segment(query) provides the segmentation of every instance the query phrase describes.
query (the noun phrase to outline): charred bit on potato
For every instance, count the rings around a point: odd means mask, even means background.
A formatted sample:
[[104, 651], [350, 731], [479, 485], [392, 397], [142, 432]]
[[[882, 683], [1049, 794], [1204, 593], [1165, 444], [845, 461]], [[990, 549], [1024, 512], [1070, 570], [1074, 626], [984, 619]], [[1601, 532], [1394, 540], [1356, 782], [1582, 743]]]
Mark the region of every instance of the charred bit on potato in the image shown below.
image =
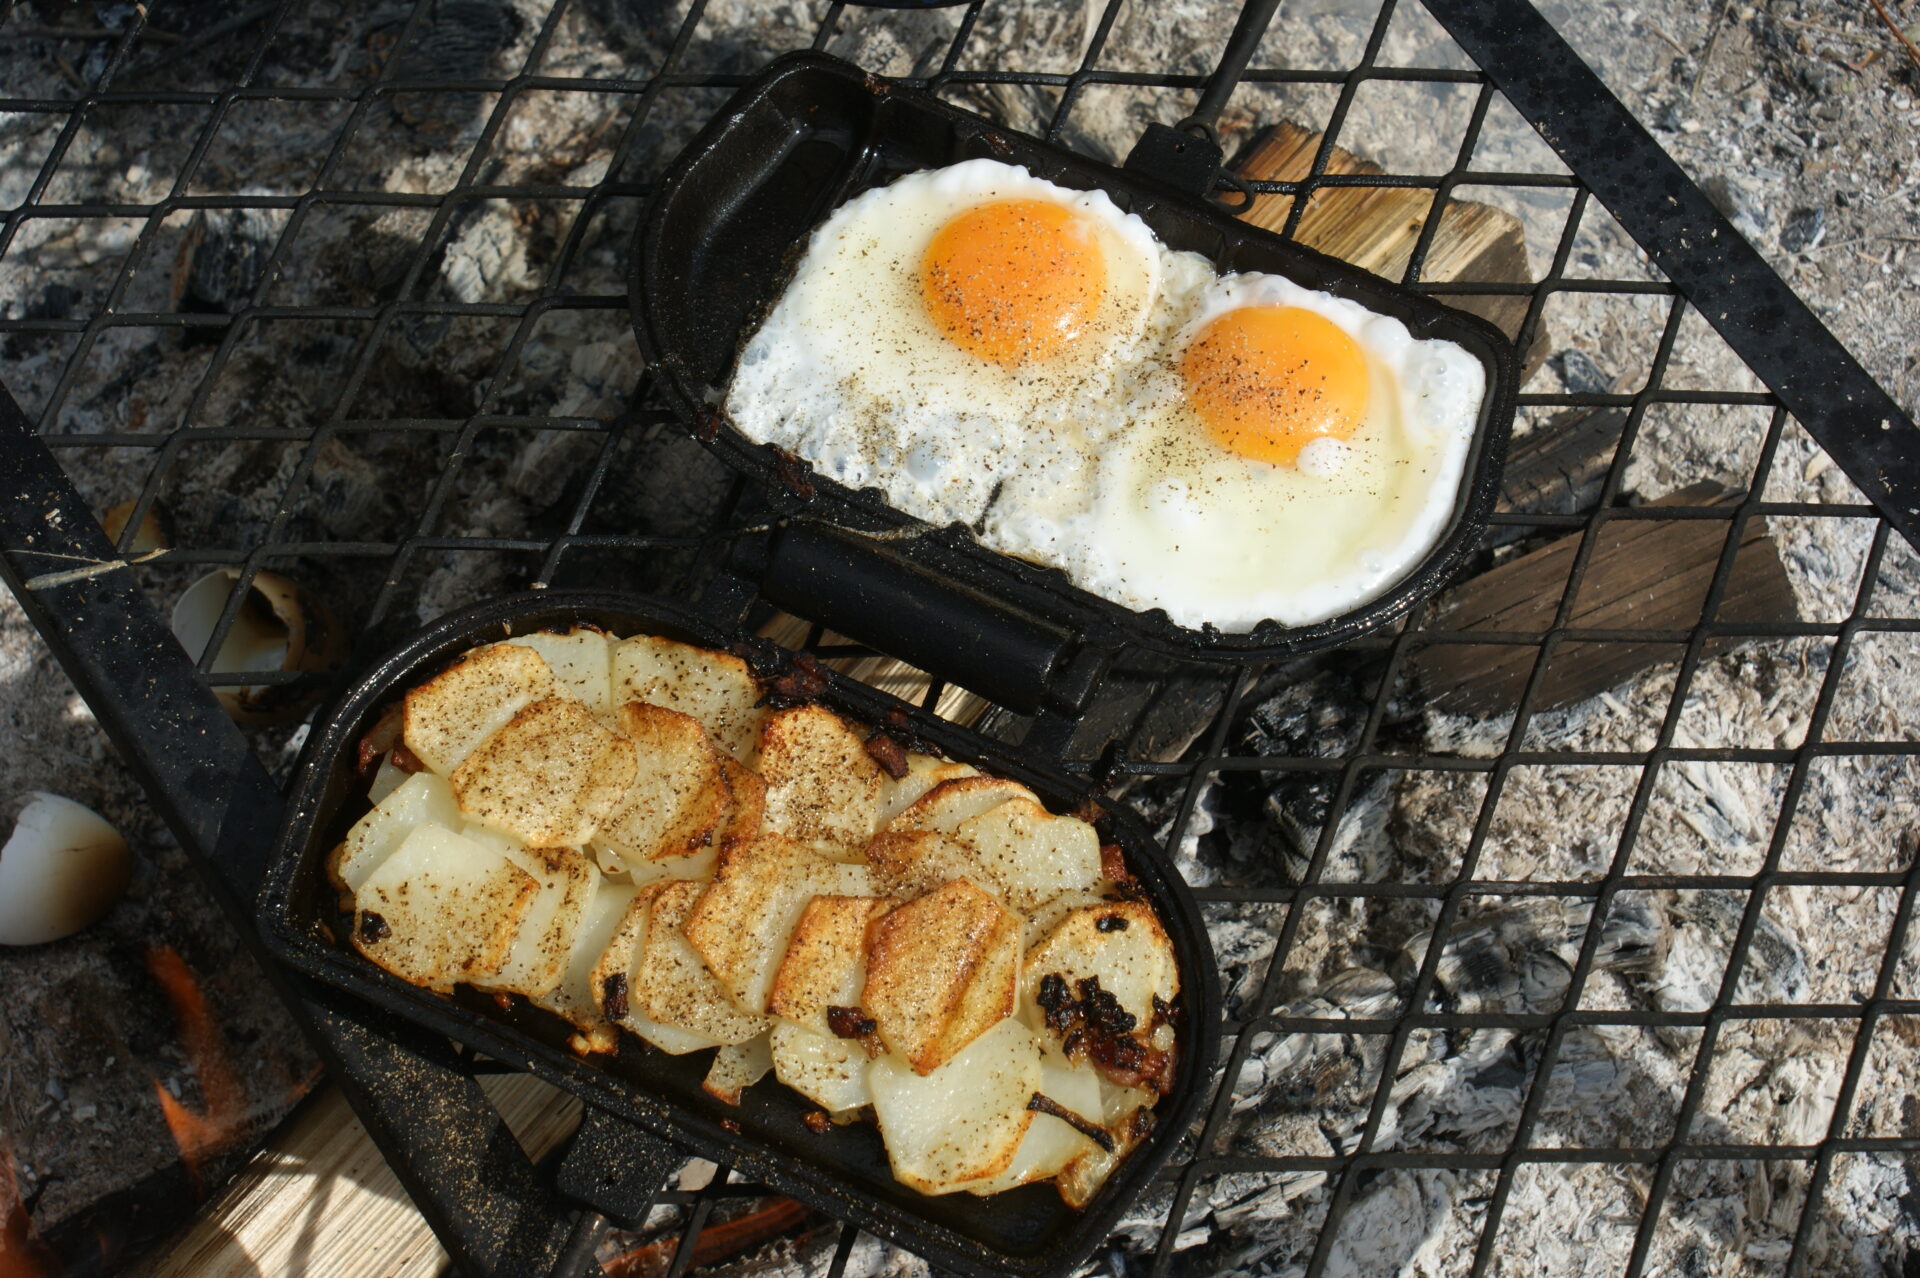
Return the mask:
[[875, 731], [864, 740], [865, 752], [896, 782], [906, 776], [909, 770], [909, 766], [905, 750], [900, 743], [883, 731]]
[[602, 990], [602, 1007], [608, 1018], [617, 1021], [624, 1019], [629, 1011], [628, 979], [625, 973], [615, 973], [605, 978]]

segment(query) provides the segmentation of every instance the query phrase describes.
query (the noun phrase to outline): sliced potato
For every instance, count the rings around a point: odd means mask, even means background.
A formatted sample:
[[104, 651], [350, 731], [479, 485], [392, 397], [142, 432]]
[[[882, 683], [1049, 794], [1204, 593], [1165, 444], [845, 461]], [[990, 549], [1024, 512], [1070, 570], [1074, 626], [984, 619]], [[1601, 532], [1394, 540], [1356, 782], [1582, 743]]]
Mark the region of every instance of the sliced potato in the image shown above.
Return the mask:
[[549, 697], [528, 705], [473, 753], [453, 772], [450, 784], [464, 814], [473, 821], [512, 834], [532, 846], [584, 846], [625, 795], [637, 771], [633, 744], [602, 726], [580, 703], [564, 697]]
[[737, 657], [653, 636], [637, 635], [613, 644], [611, 670], [612, 694], [616, 702], [636, 700], [687, 713], [702, 723], [715, 746], [743, 763], [750, 760], [758, 736], [760, 689], [747, 664]]
[[608, 714], [613, 708], [610, 696], [610, 638], [601, 631], [580, 626], [567, 633], [535, 632], [503, 640], [504, 645], [525, 647], [539, 653], [549, 666], [562, 691], [579, 701], [595, 714]]
[[1027, 912], [1024, 933], [1025, 943], [1029, 951], [1050, 933], [1073, 909], [1096, 905], [1113, 899], [1111, 880], [1102, 879], [1094, 888], [1083, 891], [1066, 891]]
[[1090, 890], [1101, 878], [1100, 841], [1092, 826], [1075, 818], [1055, 816], [1032, 798], [1014, 797], [962, 822], [953, 836], [978, 852], [981, 866], [1014, 910], [1027, 914], [1066, 891]]
[[924, 1076], [892, 1056], [882, 1056], [868, 1067], [868, 1084], [895, 1178], [925, 1194], [942, 1194], [965, 1188], [968, 1183], [1004, 1173], [1012, 1164], [1034, 1114], [1026, 1106], [1042, 1084], [1041, 1052], [1033, 1035], [1020, 1021], [1009, 1018], [1000, 1022], [940, 1068]]
[[1016, 798], [1035, 800], [1033, 793], [1019, 783], [1002, 778], [983, 776], [953, 778], [938, 783], [894, 817], [886, 827], [893, 831], [928, 830], [949, 835], [955, 834], [963, 823], [1006, 801]]
[[757, 768], [766, 784], [766, 827], [805, 843], [845, 849], [860, 849], [877, 828], [885, 772], [865, 751], [863, 734], [824, 706], [808, 705], [773, 712], [762, 724]]
[[[984, 1196], [1055, 1176], [1074, 1160], [1101, 1149], [1094, 1139], [1065, 1120], [1048, 1113], [1036, 1113], [1009, 1167], [998, 1175], [965, 1185], [967, 1192]], [[1101, 1127], [1101, 1085], [1097, 1072], [1087, 1065], [1076, 1066], [1049, 1053], [1042, 1058], [1040, 1094], [1096, 1127]]]
[[772, 1062], [778, 1079], [833, 1115], [843, 1117], [872, 1101], [866, 1080], [870, 1059], [862, 1044], [788, 1022], [777, 1023], [771, 1033]]
[[726, 1104], [738, 1106], [744, 1090], [760, 1080], [774, 1067], [768, 1037], [763, 1034], [743, 1044], [723, 1045], [716, 1054], [701, 1088]]
[[712, 879], [717, 861], [717, 847], [710, 845], [684, 856], [632, 864], [613, 858], [632, 882], [638, 885], [677, 880], [708, 882]]
[[631, 785], [596, 835], [596, 844], [613, 850], [630, 865], [690, 855], [708, 846], [731, 805], [731, 794], [717, 756], [698, 721], [680, 712], [638, 702], [627, 702], [617, 712], [618, 729], [633, 745], [637, 764]]
[[908, 899], [924, 895], [955, 879], [969, 878], [984, 886], [987, 878], [972, 847], [932, 830], [884, 831], [870, 840], [864, 853], [878, 891], [890, 896]]
[[1121, 901], [1079, 907], [1069, 911], [1048, 935], [1027, 953], [1022, 992], [1029, 1003], [1035, 999], [1040, 981], [1049, 974], [1059, 974], [1077, 997], [1080, 980], [1094, 977], [1144, 1029], [1152, 1021], [1154, 997], [1170, 1003], [1179, 991], [1179, 976], [1172, 943], [1151, 908], [1143, 902]]
[[830, 1032], [826, 1015], [828, 1007], [858, 1007], [866, 978], [869, 925], [895, 904], [890, 900], [869, 897], [817, 896], [806, 904], [775, 972], [767, 1007], [769, 1014], [796, 1022], [822, 1033]]
[[761, 776], [723, 752], [719, 756], [723, 774], [729, 790], [730, 803], [726, 816], [716, 836], [717, 843], [756, 837], [763, 829], [767, 786]]
[[657, 1022], [647, 1016], [642, 1002], [646, 943], [653, 905], [663, 883], [633, 891], [628, 909], [608, 938], [591, 975], [590, 989], [601, 1014], [610, 1022], [623, 1026], [659, 1049], [675, 1055], [715, 1046], [718, 1040], [706, 1035]]
[[633, 886], [597, 878], [596, 888], [575, 937], [564, 977], [552, 990], [535, 1000], [536, 1004], [565, 1018], [581, 1032], [580, 1044], [589, 1052], [611, 1051], [617, 1041], [612, 1022], [602, 1012], [600, 992], [595, 982], [595, 971], [611, 939], [627, 915], [636, 891]]
[[540, 888], [520, 925], [508, 960], [492, 977], [474, 982], [476, 988], [537, 998], [552, 991], [564, 976], [575, 942], [601, 875], [586, 855], [570, 848], [508, 849], [507, 858], [534, 878]]
[[551, 668], [539, 654], [524, 646], [495, 644], [477, 650], [405, 695], [402, 739], [407, 748], [428, 768], [443, 775], [450, 775], [471, 753], [530, 704], [554, 695], [558, 686]]
[[367, 798], [369, 803], [377, 806], [402, 785], [411, 774], [394, 763], [390, 750], [383, 755], [368, 789]]
[[489, 979], [508, 960], [516, 931], [539, 889], [535, 879], [499, 853], [438, 826], [424, 825], [413, 830], [384, 862], [367, 877], [356, 897], [353, 942], [361, 953], [401, 978], [445, 993], [460, 983]]
[[414, 773], [354, 825], [328, 860], [328, 875], [336, 887], [354, 893], [415, 828], [426, 823], [456, 830], [462, 823], [458, 806], [446, 781], [432, 772]]
[[714, 881], [706, 890], [685, 929], [690, 942], [740, 1011], [764, 1013], [776, 968], [807, 902], [816, 895], [870, 895], [870, 876], [864, 866], [841, 864], [781, 835], [773, 834], [727, 844], [720, 850]]
[[711, 973], [687, 937], [686, 928], [705, 886], [694, 882], [674, 882], [655, 888], [643, 949], [633, 975], [633, 990], [646, 1017], [660, 1025], [691, 1032], [719, 1043], [744, 1043], [770, 1027], [767, 1017], [742, 1012], [729, 998], [726, 990]]
[[899, 779], [888, 778], [877, 819], [878, 824], [884, 828], [903, 811], [935, 786], [945, 781], [980, 775], [978, 770], [970, 765], [910, 751], [907, 755], [908, 773]]
[[1111, 1173], [1151, 1129], [1151, 1120], [1141, 1126], [1133, 1120], [1139, 1110], [1130, 1110], [1122, 1117], [1108, 1123], [1107, 1128], [1113, 1143], [1113, 1150], [1093, 1149], [1075, 1158], [1055, 1176], [1056, 1187], [1066, 1203], [1077, 1210], [1088, 1204]]
[[959, 1055], [973, 1041], [1014, 1011], [1021, 954], [1021, 922], [987, 892], [963, 878], [888, 912], [873, 926], [867, 978], [861, 1004], [876, 1022], [881, 1040], [917, 1072], [928, 1075]]

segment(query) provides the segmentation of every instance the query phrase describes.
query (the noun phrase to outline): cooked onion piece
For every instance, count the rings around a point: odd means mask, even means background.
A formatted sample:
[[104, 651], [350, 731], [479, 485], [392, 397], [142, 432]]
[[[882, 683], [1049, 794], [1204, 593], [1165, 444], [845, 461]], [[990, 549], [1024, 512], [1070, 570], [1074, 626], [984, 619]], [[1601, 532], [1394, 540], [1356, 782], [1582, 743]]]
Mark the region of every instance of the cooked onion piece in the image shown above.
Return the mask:
[[580, 1052], [612, 1050], [623, 1029], [669, 1055], [714, 1050], [704, 1090], [731, 1105], [768, 1072], [840, 1123], [876, 1118], [897, 1178], [923, 1192], [990, 1194], [1050, 1179], [1070, 1203], [1084, 1204], [1146, 1130], [1175, 1061], [1171, 1014], [1180, 986], [1171, 943], [1152, 909], [1128, 893], [1124, 864], [1085, 821], [1051, 813], [1025, 785], [911, 750], [816, 703], [764, 711], [757, 682], [739, 658], [649, 636], [616, 640], [584, 627], [563, 635], [531, 634], [477, 649], [410, 693], [364, 740], [359, 757], [374, 803], [328, 859], [327, 873], [353, 911], [353, 945], [391, 972], [441, 992], [459, 985], [525, 998], [570, 1022]]

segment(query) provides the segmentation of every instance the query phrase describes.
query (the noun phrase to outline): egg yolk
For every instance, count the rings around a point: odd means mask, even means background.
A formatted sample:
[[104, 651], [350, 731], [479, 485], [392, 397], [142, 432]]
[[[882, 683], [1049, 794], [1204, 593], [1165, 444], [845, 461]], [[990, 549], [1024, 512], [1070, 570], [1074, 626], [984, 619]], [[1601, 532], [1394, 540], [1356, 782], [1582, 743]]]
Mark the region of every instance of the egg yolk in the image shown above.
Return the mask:
[[1349, 438], [1362, 423], [1370, 394], [1365, 359], [1357, 343], [1330, 320], [1301, 307], [1243, 307], [1223, 314], [1206, 325], [1185, 350], [1181, 366], [1189, 400], [1212, 440], [1224, 449], [1246, 458], [1282, 465], [1292, 465], [1305, 445], [1320, 437]]
[[976, 206], [951, 219], [934, 236], [921, 262], [922, 295], [933, 321], [949, 339], [976, 356], [1007, 368], [1056, 356], [1082, 333], [1099, 302], [1105, 282], [1105, 262], [1087, 220], [1071, 209], [1043, 200], [1002, 200]]

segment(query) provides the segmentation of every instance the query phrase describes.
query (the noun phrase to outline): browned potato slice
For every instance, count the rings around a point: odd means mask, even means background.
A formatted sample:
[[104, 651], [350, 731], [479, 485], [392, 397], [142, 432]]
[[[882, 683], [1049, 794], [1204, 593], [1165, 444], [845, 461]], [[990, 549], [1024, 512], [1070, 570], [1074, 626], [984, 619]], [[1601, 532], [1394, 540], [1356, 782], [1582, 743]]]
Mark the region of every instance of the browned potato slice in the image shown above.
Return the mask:
[[367, 877], [356, 897], [352, 940], [360, 952], [400, 978], [446, 993], [459, 983], [488, 979], [508, 960], [518, 926], [539, 890], [536, 881], [499, 852], [435, 825], [415, 829], [385, 861]]
[[962, 878], [891, 911], [874, 924], [867, 979], [861, 1004], [876, 1021], [879, 1034], [890, 1050], [906, 1060], [916, 1072], [925, 1075], [946, 1064], [983, 1033], [1014, 1010], [1021, 954], [1021, 922], [982, 888]]
[[570, 848], [514, 848], [506, 852], [509, 860], [534, 877], [540, 888], [519, 927], [508, 961], [493, 976], [472, 982], [480, 989], [537, 998], [548, 993], [560, 983], [591, 899], [602, 876], [585, 854]]
[[978, 883], [988, 879], [973, 848], [929, 829], [878, 833], [867, 845], [866, 856], [877, 890], [890, 896], [906, 899], [921, 896], [955, 879], [970, 878]]
[[1031, 797], [1014, 797], [962, 822], [953, 836], [977, 851], [982, 868], [1015, 911], [1026, 914], [1064, 892], [1089, 890], [1101, 879], [1100, 841], [1092, 826], [1075, 818], [1055, 816]]
[[876, 828], [885, 773], [864, 749], [864, 735], [826, 707], [810, 705], [773, 712], [762, 724], [758, 769], [766, 784], [766, 827], [803, 842], [852, 849], [862, 848]]
[[687, 938], [740, 1010], [757, 1014], [765, 1011], [774, 973], [807, 902], [816, 895], [870, 895], [867, 868], [835, 862], [781, 835], [772, 834], [722, 846], [713, 883], [707, 888], [686, 927]]
[[1026, 1108], [1042, 1081], [1041, 1055], [1033, 1034], [1018, 1020], [1006, 1018], [938, 1070], [923, 1076], [889, 1055], [875, 1060], [867, 1072], [872, 1101], [896, 1179], [925, 1194], [943, 1194], [1006, 1171], [1012, 1164], [1034, 1114]]
[[884, 791], [881, 809], [877, 817], [878, 824], [884, 828], [903, 811], [935, 786], [945, 781], [979, 775], [978, 770], [970, 765], [946, 760], [915, 752], [907, 754], [908, 774], [896, 780], [889, 777]]
[[743, 1044], [724, 1045], [716, 1053], [701, 1088], [709, 1094], [729, 1105], [739, 1105], [742, 1092], [755, 1083], [774, 1067], [767, 1035], [761, 1035]]
[[593, 970], [590, 983], [597, 1008], [607, 1020], [624, 1027], [665, 1052], [678, 1055], [715, 1046], [718, 1041], [708, 1035], [656, 1022], [646, 1015], [643, 1007], [646, 945], [654, 902], [664, 884], [657, 883], [632, 891], [628, 911], [609, 936]]
[[806, 904], [777, 968], [768, 1000], [768, 1012], [825, 1033], [830, 1032], [826, 1014], [828, 1007], [857, 1007], [866, 979], [869, 925], [894, 905], [892, 901], [873, 897], [816, 896]]
[[760, 775], [737, 762], [730, 755], [720, 754], [722, 770], [729, 789], [730, 807], [717, 836], [717, 841], [724, 842], [753, 838], [762, 832], [766, 797], [766, 785]]
[[445, 779], [433, 773], [424, 771], [413, 774], [356, 823], [328, 860], [328, 875], [336, 887], [347, 892], [357, 891], [364, 881], [399, 845], [414, 828], [427, 823], [455, 830], [462, 822], [458, 807]]
[[736, 1007], [687, 938], [686, 926], [706, 885], [678, 880], [656, 888], [642, 951], [633, 973], [633, 988], [646, 1017], [664, 1026], [687, 1030], [721, 1043], [742, 1043], [764, 1032], [771, 1024], [765, 1016], [747, 1014]]
[[683, 713], [638, 702], [628, 702], [618, 710], [618, 728], [633, 743], [637, 765], [632, 783], [611, 816], [601, 826], [595, 840], [630, 864], [686, 856], [708, 845], [731, 803], [731, 794], [718, 759], [698, 721]]
[[448, 776], [482, 743], [507, 724], [526, 706], [555, 694], [557, 684], [552, 671], [538, 653], [527, 647], [495, 644], [476, 651], [405, 695], [402, 739], [407, 748], [431, 770]]
[[860, 1041], [844, 1039], [785, 1021], [776, 1024], [770, 1036], [774, 1069], [779, 1080], [834, 1115], [844, 1117], [872, 1102], [866, 1079], [871, 1058]]
[[953, 836], [963, 823], [1013, 798], [1035, 799], [1032, 792], [1018, 783], [1004, 778], [972, 776], [946, 780], [934, 786], [892, 819], [887, 828], [893, 831], [928, 830]]
[[1141, 902], [1121, 901], [1073, 908], [1026, 957], [1023, 986], [1027, 1001], [1033, 1001], [1040, 980], [1049, 974], [1059, 974], [1076, 994], [1080, 980], [1094, 977], [1144, 1029], [1152, 1021], [1154, 997], [1170, 1003], [1179, 990], [1179, 976], [1172, 944], [1151, 907]]
[[604, 1015], [595, 976], [601, 958], [628, 913], [636, 890], [630, 885], [597, 878], [596, 889], [577, 931], [564, 977], [549, 993], [535, 1000], [536, 1004], [570, 1021], [581, 1034], [577, 1041], [586, 1052], [610, 1051], [617, 1043], [613, 1025]]
[[689, 714], [702, 723], [715, 746], [742, 762], [749, 761], [758, 735], [760, 689], [747, 664], [736, 657], [653, 636], [639, 635], [615, 643], [612, 652], [612, 694], [616, 703], [634, 699]]
[[614, 809], [633, 781], [636, 770], [634, 745], [603, 727], [582, 704], [567, 698], [551, 697], [529, 704], [455, 770], [450, 781], [462, 811], [470, 820], [512, 834], [533, 846], [584, 846]]
[[505, 640], [503, 644], [526, 647], [540, 654], [547, 663], [562, 690], [579, 701], [596, 714], [607, 714], [612, 708], [609, 690], [610, 660], [610, 639], [602, 631], [577, 627], [566, 634], [536, 632]]

